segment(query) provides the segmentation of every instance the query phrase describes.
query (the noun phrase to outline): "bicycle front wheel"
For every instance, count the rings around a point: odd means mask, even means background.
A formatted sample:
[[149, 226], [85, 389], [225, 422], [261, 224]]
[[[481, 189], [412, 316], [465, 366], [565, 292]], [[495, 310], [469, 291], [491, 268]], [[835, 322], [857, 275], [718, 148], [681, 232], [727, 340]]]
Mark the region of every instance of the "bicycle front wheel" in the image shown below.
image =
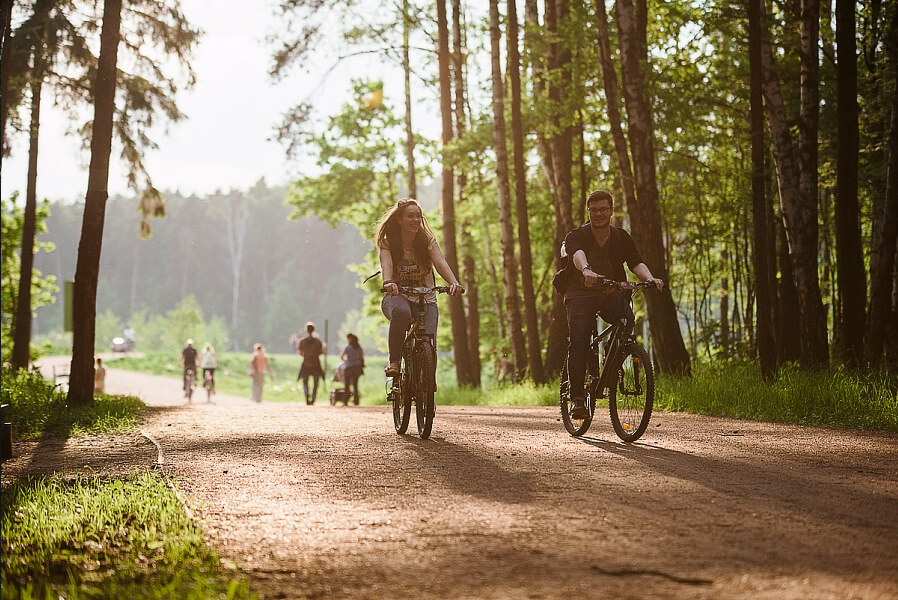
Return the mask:
[[640, 438], [647, 429], [652, 413], [654, 397], [654, 376], [652, 364], [646, 350], [640, 344], [632, 343], [622, 348], [614, 381], [610, 388], [609, 411], [613, 427], [617, 435], [625, 442], [633, 442]]
[[435, 412], [434, 394], [436, 389], [435, 372], [436, 365], [434, 351], [429, 341], [421, 340], [415, 348], [416, 378], [416, 417], [419, 436], [423, 439], [427, 439], [431, 434]]

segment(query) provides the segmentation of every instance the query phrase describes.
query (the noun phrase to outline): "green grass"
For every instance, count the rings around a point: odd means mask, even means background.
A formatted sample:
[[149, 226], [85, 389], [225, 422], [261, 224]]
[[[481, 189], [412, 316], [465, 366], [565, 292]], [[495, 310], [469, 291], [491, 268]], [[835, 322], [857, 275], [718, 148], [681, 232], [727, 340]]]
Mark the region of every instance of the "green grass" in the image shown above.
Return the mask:
[[47, 383], [37, 372], [15, 371], [4, 367], [0, 379], [0, 390], [4, 403], [10, 403], [9, 418], [13, 424], [16, 436], [21, 439], [29, 439], [46, 435], [58, 435], [62, 436], [125, 432], [135, 429], [139, 416], [145, 408], [144, 404], [137, 398], [127, 396], [97, 395], [92, 405], [67, 405], [65, 396], [53, 384]]
[[776, 381], [770, 385], [762, 379], [756, 365], [734, 365], [721, 366], [695, 365], [692, 378], [661, 377], [657, 389], [655, 406], [663, 410], [681, 411], [762, 421], [898, 431], [898, 377], [868, 372], [850, 372], [837, 369], [809, 372], [791, 366], [782, 368]]
[[111, 598], [163, 599], [251, 598], [246, 580], [240, 573], [223, 568], [221, 558], [203, 542], [203, 532], [186, 513], [183, 505], [168, 480], [154, 472], [135, 472], [127, 481], [80, 476], [68, 481], [58, 477], [30, 479], [12, 484], [2, 492], [2, 599]]

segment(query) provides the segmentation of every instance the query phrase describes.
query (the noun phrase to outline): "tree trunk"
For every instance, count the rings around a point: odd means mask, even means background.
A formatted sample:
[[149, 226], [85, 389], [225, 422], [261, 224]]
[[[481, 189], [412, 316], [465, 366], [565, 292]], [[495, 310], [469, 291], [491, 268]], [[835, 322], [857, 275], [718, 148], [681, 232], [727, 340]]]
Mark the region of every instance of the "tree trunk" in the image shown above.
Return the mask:
[[[571, 53], [566, 45], [564, 32], [570, 19], [567, 0], [548, 0], [545, 4], [545, 19], [547, 46], [547, 64], [550, 74], [548, 78], [548, 112], [553, 134], [547, 140], [548, 156], [551, 160], [550, 170], [554, 179], [551, 184], [554, 193], [556, 269], [561, 268], [564, 262], [560, 255], [560, 248], [566, 234], [574, 228], [572, 212], [572, 146], [574, 129], [571, 123], [571, 115], [564, 113], [564, 99], [571, 92], [572, 66]], [[552, 316], [547, 343], [545, 367], [548, 375], [560, 374], [567, 354], [567, 326], [566, 313], [561, 295], [552, 293]]]
[[82, 228], [76, 267], [73, 306], [73, 352], [67, 401], [72, 404], [88, 404], [93, 402], [94, 354], [96, 312], [96, 299], [108, 187], [108, 181], [115, 105], [117, 53], [120, 35], [122, 0], [105, 0], [97, 74], [94, 89], [94, 117], [92, 131], [90, 165]]
[[416, 178], [414, 154], [415, 142], [412, 128], [411, 111], [412, 104], [411, 95], [409, 48], [409, 33], [410, 29], [409, 0], [403, 0], [402, 8], [403, 28], [403, 62], [405, 102], [406, 150], [408, 174], [408, 197], [417, 198]]
[[[539, 13], [536, 0], [525, 0], [525, 25], [524, 44], [530, 54], [534, 104], [537, 108], [544, 102], [545, 86], [545, 69], [547, 65], [546, 54], [542, 41], [534, 32], [540, 30]], [[554, 198], [555, 176], [553, 167], [554, 163], [549, 145], [543, 130], [540, 126], [536, 130], [538, 151], [541, 159], [540, 164]]]
[[604, 90], [606, 97], [607, 112], [620, 174], [622, 187], [626, 206], [635, 205], [636, 196], [629, 153], [626, 140], [621, 125], [622, 120], [619, 108], [618, 85], [617, 76], [612, 62], [608, 29], [607, 17], [604, 0], [596, 0], [597, 42], [599, 59]]
[[891, 311], [892, 274], [895, 267], [895, 250], [898, 237], [898, 87], [894, 84], [898, 59], [898, 8], [893, 6], [885, 41], [886, 63], [892, 65], [892, 86], [887, 83], [888, 78], [883, 77], [884, 84], [890, 88], [886, 97], [892, 97], [890, 124], [887, 139], [887, 172], [885, 193], [880, 203], [882, 209], [874, 211], [871, 256], [869, 312], [866, 327], [866, 360], [872, 366], [877, 367], [882, 361], [886, 332], [897, 327], [898, 314]]
[[792, 259], [789, 253], [787, 240], [783, 220], [778, 220], [777, 225], [778, 240], [777, 253], [779, 258], [780, 276], [778, 288], [781, 319], [781, 329], [777, 330], [778, 349], [780, 353], [777, 359], [779, 363], [798, 361], [801, 357], [801, 327], [800, 306], [792, 265]]
[[[463, 227], [461, 235], [462, 255], [462, 276], [466, 287], [465, 300], [467, 307], [467, 317], [466, 322], [468, 337], [468, 351], [472, 380], [471, 385], [480, 389], [481, 383], [482, 365], [480, 355], [480, 331], [479, 288], [474, 256], [475, 249], [470, 227]], [[452, 0], [453, 54], [455, 94], [456, 135], [460, 138], [466, 129], [466, 82], [464, 64], [460, 0]], [[463, 206], [467, 202], [465, 195], [467, 177], [464, 170], [459, 170], [457, 181], [459, 206]]]
[[[442, 153], [441, 200], [443, 223], [443, 241], [445, 258], [453, 273], [459, 273], [457, 254], [453, 172], [449, 162], [448, 147], [453, 137], [450, 74], [450, 61], [448, 25], [445, 0], [437, 0], [438, 52], [440, 103], [442, 122]], [[457, 296], [450, 296], [448, 301], [452, 326], [453, 346], [457, 379], [459, 386], [471, 386], [473, 382], [468, 353], [467, 324], [465, 320], [464, 308], [461, 298]]]
[[9, 107], [8, 96], [10, 73], [12, 58], [12, 29], [11, 16], [13, 1], [4, 2], [0, 14], [0, 30], [0, 43], [2, 47], [0, 51], [0, 161], [5, 156], [6, 146], [6, 126]]
[[838, 150], [836, 176], [835, 217], [837, 281], [839, 290], [841, 322], [839, 326], [841, 343], [840, 352], [842, 361], [855, 368], [863, 361], [863, 341], [865, 324], [866, 282], [859, 218], [858, 189], [858, 158], [859, 148], [855, 11], [855, 2], [847, 0], [836, 0], [837, 54], [837, 84], [838, 88], [837, 119]]
[[828, 350], [825, 312], [823, 307], [817, 273], [817, 241], [818, 235], [816, 197], [810, 205], [801, 193], [799, 183], [799, 169], [795, 159], [792, 137], [786, 117], [785, 108], [776, 70], [772, 49], [766, 39], [766, 26], [762, 26], [762, 62], [764, 73], [764, 96], [766, 109], [765, 114], [774, 152], [780, 200], [800, 310], [801, 344], [801, 364], [807, 368], [824, 367], [828, 361]]
[[521, 109], [521, 96], [519, 42], [517, 12], [515, 0], [507, 0], [507, 50], [508, 62], [507, 75], [510, 81], [511, 95], [512, 134], [514, 154], [515, 199], [518, 229], [518, 244], [520, 251], [520, 267], [527, 337], [528, 361], [531, 377], [536, 384], [545, 383], [545, 376], [543, 367], [536, 301], [533, 283], [532, 260], [529, 226], [529, 216], [526, 192], [526, 178], [524, 138]]
[[776, 373], [776, 348], [773, 329], [771, 292], [769, 287], [768, 264], [766, 252], [768, 248], [767, 234], [769, 229], [767, 222], [768, 209], [765, 194], [764, 155], [765, 157], [763, 102], [762, 98], [761, 41], [761, 3], [765, 0], [749, 0], [748, 13], [749, 31], [750, 87], [751, 143], [752, 175], [751, 179], [753, 216], [753, 268], [755, 280], [757, 301], [756, 308], [757, 346], [761, 372], [764, 379], [772, 380]]
[[518, 375], [526, 372], [528, 359], [524, 337], [517, 283], [518, 266], [514, 250], [515, 244], [512, 218], [504, 110], [504, 89], [500, 61], [500, 39], [498, 0], [490, 0], [490, 24], [493, 126], [493, 144], [496, 155], [496, 164], [500, 237], [503, 259], [503, 278], [505, 297], [505, 304], [508, 310], [512, 357]]
[[[646, 14], [644, 0], [636, 0], [640, 7], [634, 8], [632, 0], [617, 0], [618, 24], [624, 96], [628, 119], [628, 132], [635, 170], [636, 202], [628, 207], [634, 236], [653, 275], [669, 283], [661, 225], [655, 167], [652, 115], [645, 93], [642, 75], [643, 69], [647, 72], [647, 56], [640, 54], [645, 31], [640, 32], [637, 24], [638, 16]], [[663, 291], [645, 294], [650, 316], [650, 330], [654, 343], [656, 360], [659, 372], [686, 375], [691, 371], [689, 354], [686, 349], [679, 326], [677, 311], [669, 287], [667, 285]]]
[[34, 244], [36, 232], [36, 189], [39, 141], [41, 95], [44, 72], [43, 44], [36, 44], [33, 53], [33, 67], [31, 77], [31, 121], [29, 135], [29, 157], [26, 196], [20, 255], [20, 269], [15, 318], [12, 327], [14, 344], [11, 359], [11, 366], [15, 369], [27, 369], [30, 361], [30, 350], [32, 311], [31, 289], [34, 259]]
[[232, 193], [228, 199], [229, 209], [226, 215], [226, 236], [228, 252], [231, 264], [232, 283], [231, 288], [231, 309], [230, 320], [231, 336], [236, 335], [238, 330], [239, 307], [242, 266], [242, 260], [244, 253], [246, 228], [248, 219], [246, 199], [240, 195]]

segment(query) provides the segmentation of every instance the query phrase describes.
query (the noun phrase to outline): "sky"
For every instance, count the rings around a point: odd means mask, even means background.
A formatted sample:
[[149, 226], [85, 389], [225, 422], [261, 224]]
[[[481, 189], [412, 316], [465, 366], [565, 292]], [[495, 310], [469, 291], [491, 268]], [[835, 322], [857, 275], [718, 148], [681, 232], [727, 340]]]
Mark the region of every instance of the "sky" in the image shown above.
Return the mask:
[[[272, 50], [264, 39], [280, 25], [272, 1], [251, 3], [229, 0], [182, 0], [182, 7], [192, 25], [206, 31], [191, 61], [198, 80], [192, 89], [179, 92], [175, 99], [187, 119], [155, 129], [152, 137], [160, 148], [146, 152], [145, 163], [155, 186], [160, 190], [202, 195], [220, 190], [247, 189], [262, 178], [270, 185], [285, 183], [311, 167], [310, 160], [287, 160], [285, 146], [273, 139], [275, 128], [289, 108], [311, 95], [320, 116], [348, 101], [350, 77], [376, 75], [387, 80], [384, 93], [394, 92], [394, 106], [402, 107], [400, 72], [394, 74], [374, 57], [363, 57], [347, 61], [324, 77], [334, 58], [323, 53], [310, 56], [307, 73], [297, 69], [291, 76], [276, 83], [269, 77]], [[84, 200], [89, 152], [81, 150], [81, 139], [66, 133], [68, 123], [65, 115], [53, 106], [51, 94], [43, 94], [37, 189], [38, 197], [66, 201]], [[12, 139], [12, 155], [3, 160], [0, 192], [6, 198], [16, 189], [24, 199], [27, 171], [27, 138], [20, 133]], [[109, 184], [109, 193], [131, 195], [114, 145]], [[425, 114], [430, 110], [424, 102], [413, 109], [413, 122], [419, 113], [430, 123], [439, 121]], [[417, 123], [426, 129], [429, 123]]]

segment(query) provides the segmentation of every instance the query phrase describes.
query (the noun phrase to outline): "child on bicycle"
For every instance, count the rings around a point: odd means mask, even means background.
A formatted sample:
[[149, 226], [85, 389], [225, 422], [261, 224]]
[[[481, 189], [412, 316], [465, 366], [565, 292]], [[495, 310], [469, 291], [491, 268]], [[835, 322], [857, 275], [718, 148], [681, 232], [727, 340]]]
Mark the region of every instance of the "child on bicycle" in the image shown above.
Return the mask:
[[[378, 225], [375, 236], [375, 242], [378, 249], [384, 287], [387, 292], [382, 301], [382, 311], [390, 323], [388, 339], [389, 351], [389, 363], [385, 369], [386, 377], [396, 377], [400, 372], [401, 354], [406, 332], [411, 322], [414, 308], [412, 299], [400, 294], [399, 287], [435, 287], [434, 268], [450, 285], [450, 295], [462, 294], [463, 290], [447, 262], [416, 200], [404, 199], [399, 201], [386, 212]], [[427, 333], [435, 335], [439, 318], [435, 292], [425, 298], [426, 305], [425, 326]]]
[[564, 297], [569, 329], [568, 369], [570, 381], [571, 415], [575, 420], [590, 416], [585, 401], [584, 385], [587, 348], [597, 312], [609, 323], [627, 317], [631, 328], [634, 318], [629, 303], [623, 301], [620, 291], [607, 292], [599, 283], [602, 278], [626, 281], [624, 262], [641, 281], [652, 281], [659, 290], [663, 287], [663, 281], [654, 277], [642, 259], [631, 236], [625, 231], [610, 224], [613, 212], [613, 197], [608, 191], [593, 191], [587, 199], [588, 222], [568, 233], [563, 243], [563, 254], [569, 255], [574, 271], [568, 276]]

